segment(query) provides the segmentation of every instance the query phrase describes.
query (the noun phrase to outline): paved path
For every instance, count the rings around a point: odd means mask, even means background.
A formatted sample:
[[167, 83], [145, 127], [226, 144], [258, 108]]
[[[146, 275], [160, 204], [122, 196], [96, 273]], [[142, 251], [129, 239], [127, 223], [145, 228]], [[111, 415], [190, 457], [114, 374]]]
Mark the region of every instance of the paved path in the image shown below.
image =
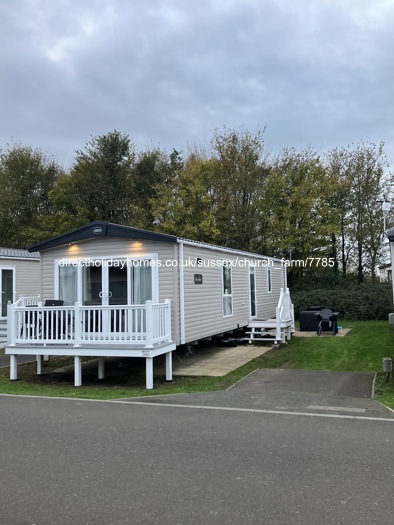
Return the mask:
[[241, 345], [241, 346], [226, 348], [219, 348], [216, 346], [202, 347], [197, 349], [193, 355], [189, 356], [179, 356], [180, 360], [175, 356], [173, 360], [174, 369], [173, 376], [223, 376], [247, 363], [253, 359], [262, 355], [270, 350], [273, 346], [267, 346]]
[[[394, 419], [394, 412], [371, 398], [374, 378], [374, 373], [360, 373], [272, 369], [260, 369], [251, 374], [226, 391], [139, 398], [139, 402], [193, 406], [229, 407], [248, 410], [264, 411], [314, 413], [330, 415], [335, 414], [352, 417], [372, 417]], [[128, 402], [135, 402], [137, 398], [130, 398]]]

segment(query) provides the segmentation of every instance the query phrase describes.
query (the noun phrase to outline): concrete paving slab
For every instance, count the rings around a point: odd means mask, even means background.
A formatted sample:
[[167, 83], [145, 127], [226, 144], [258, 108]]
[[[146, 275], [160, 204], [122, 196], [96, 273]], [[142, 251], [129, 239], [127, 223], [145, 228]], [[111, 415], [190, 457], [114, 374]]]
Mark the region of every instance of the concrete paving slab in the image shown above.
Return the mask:
[[175, 358], [173, 362], [174, 367], [173, 376], [212, 376], [221, 377], [242, 366], [253, 359], [262, 355], [271, 349], [271, 346], [243, 345], [241, 346], [224, 348], [213, 346], [198, 348], [193, 355], [181, 357], [181, 360]]
[[[178, 351], [173, 357], [173, 377], [197, 377], [201, 376], [222, 377], [247, 363], [253, 359], [262, 355], [271, 349], [271, 346], [245, 345], [234, 347], [225, 348], [212, 345], [198, 347], [192, 354], [187, 356]], [[145, 364], [144, 359], [138, 358], [106, 358], [106, 377], [116, 377], [123, 374], [123, 367], [138, 367], [144, 370]], [[83, 377], [97, 377], [97, 360], [94, 359], [82, 364], [82, 371]], [[154, 363], [154, 377], [165, 376], [165, 366], [163, 358], [155, 358]], [[72, 376], [74, 372], [74, 365], [69, 365], [56, 369], [52, 373]]]

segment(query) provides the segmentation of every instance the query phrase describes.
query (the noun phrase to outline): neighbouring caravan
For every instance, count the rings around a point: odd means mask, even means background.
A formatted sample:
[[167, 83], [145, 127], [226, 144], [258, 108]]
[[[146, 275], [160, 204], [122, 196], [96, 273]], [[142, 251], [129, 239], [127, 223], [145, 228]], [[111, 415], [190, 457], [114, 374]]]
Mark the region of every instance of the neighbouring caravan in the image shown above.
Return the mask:
[[18, 297], [31, 295], [36, 296], [41, 293], [41, 286], [40, 277], [41, 273], [40, 262], [40, 257], [38, 253], [31, 253], [26, 250], [6, 248], [0, 248], [0, 343], [6, 342], [7, 336], [7, 304], [15, 302]]
[[0, 248], [0, 291], [1, 303], [0, 320], [4, 320], [7, 315], [7, 305], [8, 301], [15, 302], [16, 298], [21, 296], [38, 295], [41, 291], [41, 286], [40, 277], [41, 273], [40, 264], [40, 255], [36, 252], [32, 253], [26, 250], [6, 248]]
[[[108, 355], [137, 356], [147, 358], [147, 389], [153, 386], [152, 357], [166, 353], [167, 377], [171, 375], [171, 352], [178, 346], [249, 326], [252, 321], [274, 321], [273, 328], [278, 324], [275, 320], [279, 311], [283, 323], [278, 327], [276, 340], [284, 340], [283, 329], [290, 335], [291, 316], [285, 265], [279, 259], [179, 238], [175, 236], [142, 230], [101, 221], [95, 221], [84, 226], [34, 245], [30, 249], [41, 254], [41, 298], [36, 305], [24, 304], [22, 300], [9, 306], [13, 321], [6, 352], [12, 356], [11, 366], [16, 376], [16, 358], [18, 354], [32, 352], [42, 354], [104, 357]], [[80, 384], [80, 360], [76, 359], [76, 385]], [[99, 359], [99, 375], [103, 375], [103, 361]], [[29, 331], [24, 325], [27, 321], [30, 326]]]

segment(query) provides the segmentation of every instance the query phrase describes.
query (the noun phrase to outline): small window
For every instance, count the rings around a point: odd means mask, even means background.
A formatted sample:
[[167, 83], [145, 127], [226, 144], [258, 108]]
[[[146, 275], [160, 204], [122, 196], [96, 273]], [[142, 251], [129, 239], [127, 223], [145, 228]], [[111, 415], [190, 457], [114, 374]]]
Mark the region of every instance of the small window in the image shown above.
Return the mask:
[[230, 316], [233, 314], [232, 305], [232, 277], [231, 266], [224, 263], [223, 267], [223, 275], [222, 273], [223, 279], [223, 316]]
[[269, 267], [267, 270], [267, 290], [270, 294], [272, 291], [272, 285], [271, 270]]
[[255, 318], [256, 316], [256, 283], [255, 268], [254, 266], [250, 266], [249, 271], [249, 284], [250, 306], [250, 314], [251, 318]]

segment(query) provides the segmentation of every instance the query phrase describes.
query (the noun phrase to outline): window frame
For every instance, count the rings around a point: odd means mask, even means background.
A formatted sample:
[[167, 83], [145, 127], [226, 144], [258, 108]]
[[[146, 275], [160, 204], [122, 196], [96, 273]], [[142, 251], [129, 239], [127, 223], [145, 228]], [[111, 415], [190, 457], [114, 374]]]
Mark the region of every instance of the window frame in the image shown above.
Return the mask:
[[271, 269], [269, 266], [267, 269], [267, 291], [268, 293], [272, 293], [272, 274]]
[[[232, 267], [230, 261], [223, 261], [222, 270], [222, 308], [223, 318], [233, 317], [233, 292], [232, 271]], [[227, 270], [229, 272], [230, 282], [230, 293], [226, 293], [225, 284], [226, 277], [225, 273]], [[230, 313], [226, 313], [225, 302], [227, 302], [230, 306]]]

